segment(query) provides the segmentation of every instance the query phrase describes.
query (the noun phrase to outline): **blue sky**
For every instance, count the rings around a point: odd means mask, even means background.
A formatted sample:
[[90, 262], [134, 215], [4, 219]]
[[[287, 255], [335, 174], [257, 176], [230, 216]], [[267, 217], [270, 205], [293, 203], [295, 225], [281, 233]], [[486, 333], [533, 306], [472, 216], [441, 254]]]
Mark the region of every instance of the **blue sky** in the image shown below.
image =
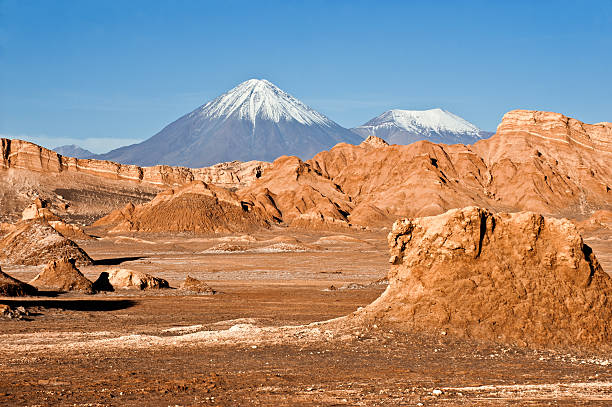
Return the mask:
[[487, 130], [494, 130], [506, 110], [521, 108], [556, 111], [586, 122], [612, 121], [612, 1], [260, 1], [86, 1], [57, 1], [0, 0], [0, 135], [31, 140], [50, 147], [75, 142], [98, 152], [146, 139], [172, 121], [248, 78], [265, 78], [346, 127], [354, 127], [391, 108], [416, 109], [442, 107]]

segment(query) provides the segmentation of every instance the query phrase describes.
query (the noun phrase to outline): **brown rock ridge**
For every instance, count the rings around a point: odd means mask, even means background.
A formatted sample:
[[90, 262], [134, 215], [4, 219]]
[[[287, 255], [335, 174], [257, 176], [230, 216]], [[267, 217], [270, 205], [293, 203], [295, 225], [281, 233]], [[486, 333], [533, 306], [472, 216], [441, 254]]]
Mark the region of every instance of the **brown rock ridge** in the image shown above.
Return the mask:
[[451, 209], [474, 205], [501, 211], [515, 211], [528, 210], [571, 217], [586, 217], [596, 210], [612, 210], [612, 123], [588, 125], [555, 113], [516, 110], [506, 114], [495, 135], [472, 146], [435, 144], [424, 141], [405, 146], [389, 145], [376, 140], [365, 141], [357, 146], [341, 143], [305, 162], [293, 157], [281, 157], [254, 183], [237, 193], [289, 224], [323, 227], [354, 224], [363, 225], [386, 225], [398, 217], [425, 216], [439, 214]]
[[55, 174], [65, 172], [83, 173], [109, 179], [148, 183], [163, 187], [182, 185], [192, 181], [198, 180], [230, 188], [235, 188], [249, 184], [259, 176], [269, 163], [257, 161], [241, 162], [237, 161], [222, 163], [209, 167], [194, 169], [161, 165], [150, 167], [141, 167], [133, 165], [123, 165], [108, 161], [89, 159], [78, 159], [70, 157], [65, 157], [53, 151], [26, 141], [1, 138], [0, 169], [22, 169], [49, 174]]
[[153, 201], [139, 206], [129, 205], [122, 209], [115, 211], [96, 222], [95, 226], [110, 226], [112, 232], [131, 231], [161, 232], [166, 231], [220, 232], [242, 231], [261, 226], [267, 226], [264, 214], [247, 202], [241, 202], [233, 192], [197, 181], [196, 181], [177, 189], [170, 189], [159, 194]]
[[235, 193], [222, 188], [199, 181], [195, 181], [184, 186], [162, 192], [150, 202], [139, 206], [129, 205], [122, 209], [113, 212], [94, 223], [94, 226], [109, 228], [110, 232], [138, 231], [143, 232], [176, 232], [189, 231], [199, 233], [242, 232], [269, 225], [269, 216], [250, 202], [239, 200]]
[[5, 273], [0, 269], [0, 296], [18, 296], [35, 295], [38, 290], [34, 287], [18, 280]]
[[386, 321], [404, 329], [443, 333], [497, 342], [541, 346], [557, 345], [568, 346], [612, 345], [612, 278], [603, 271], [591, 250], [583, 241], [575, 226], [568, 220], [545, 217], [531, 212], [493, 214], [484, 208], [467, 207], [436, 216], [396, 221], [388, 238], [392, 264], [389, 274], [389, 286], [382, 296], [359, 313], [359, 317]]
[[77, 265], [89, 265], [93, 264], [93, 260], [75, 243], [58, 232], [43, 219], [31, 219], [33, 220], [22, 221], [14, 225], [14, 229], [0, 240], [0, 263], [5, 264], [38, 265], [45, 264], [56, 259], [65, 257], [75, 259]]
[[66, 291], [80, 291], [90, 294], [94, 294], [93, 283], [85, 277], [75, 265], [75, 260], [64, 257], [63, 259], [50, 261], [45, 267], [43, 271], [36, 276], [29, 284], [41, 290]]

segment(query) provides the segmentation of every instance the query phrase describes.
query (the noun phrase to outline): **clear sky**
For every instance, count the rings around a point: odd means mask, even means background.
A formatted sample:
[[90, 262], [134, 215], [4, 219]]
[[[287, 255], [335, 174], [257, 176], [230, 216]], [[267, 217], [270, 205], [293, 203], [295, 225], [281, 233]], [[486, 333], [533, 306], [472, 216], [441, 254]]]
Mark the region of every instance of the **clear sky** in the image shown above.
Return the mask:
[[494, 130], [505, 112], [517, 108], [557, 111], [586, 122], [612, 121], [612, 0], [588, 1], [232, 1], [79, 0], [65, 1], [0, 0], [0, 135], [31, 140], [49, 147], [73, 142], [98, 152], [146, 139], [177, 118], [249, 78], [265, 78], [345, 127], [354, 127], [391, 108], [416, 109], [442, 107], [487, 130]]

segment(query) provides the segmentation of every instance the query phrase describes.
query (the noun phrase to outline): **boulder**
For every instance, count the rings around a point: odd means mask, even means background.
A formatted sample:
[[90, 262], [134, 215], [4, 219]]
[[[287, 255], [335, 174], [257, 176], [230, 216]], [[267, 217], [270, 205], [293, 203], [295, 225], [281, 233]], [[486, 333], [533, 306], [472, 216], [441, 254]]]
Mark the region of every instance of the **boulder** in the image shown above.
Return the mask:
[[116, 269], [108, 271], [108, 280], [114, 289], [137, 289], [141, 290], [150, 289], [157, 289], [170, 288], [169, 283], [165, 280], [142, 272], [126, 269]]

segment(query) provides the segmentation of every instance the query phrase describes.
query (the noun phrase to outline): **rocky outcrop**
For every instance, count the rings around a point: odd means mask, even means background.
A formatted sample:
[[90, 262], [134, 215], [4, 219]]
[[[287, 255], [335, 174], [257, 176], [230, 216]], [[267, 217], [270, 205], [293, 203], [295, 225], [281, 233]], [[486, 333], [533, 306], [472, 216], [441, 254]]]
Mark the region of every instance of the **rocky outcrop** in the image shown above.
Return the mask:
[[51, 261], [65, 257], [75, 260], [77, 265], [88, 265], [93, 264], [93, 260], [75, 243], [58, 232], [44, 219], [31, 219], [33, 220], [22, 221], [14, 225], [14, 230], [4, 236], [0, 241], [0, 263], [7, 264], [36, 265], [46, 264]]
[[93, 226], [107, 227], [112, 232], [136, 231], [143, 232], [176, 232], [189, 231], [197, 233], [242, 232], [261, 227], [267, 227], [269, 216], [250, 202], [239, 199], [236, 194], [225, 189], [199, 181], [195, 181], [182, 187], [165, 191], [157, 195], [151, 202], [136, 206], [130, 204], [124, 208], [113, 212], [96, 222]]
[[272, 167], [265, 172], [261, 179], [251, 186], [238, 192], [244, 199], [254, 202], [256, 206], [267, 212], [275, 218], [281, 219], [289, 225], [312, 228], [347, 227], [348, 221], [347, 216], [354, 207], [349, 198], [337, 184], [324, 177], [309, 164], [296, 157], [283, 156], [273, 162]]
[[29, 284], [42, 290], [63, 291], [80, 291], [89, 294], [94, 294], [93, 283], [85, 277], [75, 265], [75, 260], [65, 257], [59, 260], [54, 260], [48, 263], [42, 272], [37, 275]]
[[95, 238], [85, 233], [83, 229], [76, 225], [66, 223], [48, 207], [48, 203], [38, 198], [36, 198], [32, 204], [26, 207], [22, 213], [22, 220], [43, 219], [47, 221], [53, 228], [65, 237], [77, 240], [93, 240]]
[[183, 290], [204, 294], [214, 294], [217, 292], [211, 288], [208, 284], [200, 280], [194, 278], [188, 275], [185, 279], [180, 288]]
[[37, 291], [35, 287], [20, 281], [14, 278], [0, 270], [0, 296], [18, 296], [35, 295]]
[[435, 215], [451, 209], [474, 205], [500, 211], [516, 211], [527, 210], [570, 217], [585, 217], [597, 210], [612, 210], [612, 124], [588, 125], [555, 113], [524, 111], [513, 111], [506, 114], [495, 135], [472, 145], [441, 145], [423, 141], [408, 145], [385, 145], [381, 140], [369, 139], [359, 145], [339, 144], [330, 150], [319, 153], [311, 160], [304, 162], [294, 157], [282, 157], [276, 160], [260, 179], [238, 192], [287, 224], [326, 228], [352, 224], [371, 226], [388, 225], [396, 218]]
[[242, 187], [249, 184], [256, 179], [269, 164], [265, 162], [257, 161], [242, 162], [236, 161], [217, 164], [210, 167], [194, 169], [161, 165], [149, 167], [141, 167], [133, 165], [123, 165], [108, 161], [67, 157], [27, 141], [1, 138], [0, 169], [22, 169], [49, 174], [68, 173], [76, 173], [87, 174], [102, 178], [152, 184], [163, 187], [182, 185], [197, 180], [230, 188]]
[[22, 213], [22, 220], [40, 219], [44, 219], [48, 221], [58, 221], [61, 219], [56, 214], [52, 212], [48, 206], [47, 202], [40, 199], [41, 198], [36, 198], [33, 203], [24, 209]]
[[373, 148], [383, 148], [390, 145], [386, 142], [386, 141], [379, 137], [370, 135], [359, 145], [364, 146], [369, 146]]
[[108, 270], [108, 280], [114, 289], [136, 289], [140, 290], [169, 288], [169, 284], [166, 280], [141, 272], [125, 269]]
[[612, 344], [612, 278], [603, 271], [591, 249], [584, 243], [575, 226], [568, 220], [545, 217], [531, 212], [495, 214], [483, 208], [470, 207], [448, 211], [442, 215], [396, 221], [388, 238], [392, 265], [389, 274], [389, 286], [380, 298], [364, 309], [359, 316], [388, 322], [404, 329], [450, 334], [483, 340], [524, 345], [558, 345], [583, 346]]
[[488, 192], [499, 202], [512, 207], [568, 216], [588, 216], [594, 211], [600, 209], [612, 209], [612, 123], [586, 124], [558, 113], [521, 110], [515, 110], [505, 114], [496, 134], [491, 139], [475, 143], [472, 149], [481, 156], [487, 168], [490, 180], [487, 186]]

